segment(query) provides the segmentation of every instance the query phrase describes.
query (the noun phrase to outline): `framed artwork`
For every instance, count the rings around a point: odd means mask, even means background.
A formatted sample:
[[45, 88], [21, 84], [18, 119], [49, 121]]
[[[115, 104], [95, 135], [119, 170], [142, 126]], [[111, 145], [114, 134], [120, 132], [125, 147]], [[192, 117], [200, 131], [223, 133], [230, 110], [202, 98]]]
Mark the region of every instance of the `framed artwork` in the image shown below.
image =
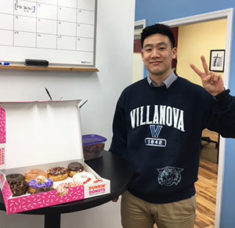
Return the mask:
[[225, 50], [223, 49], [219, 50], [210, 50], [210, 60], [209, 69], [210, 71], [219, 72], [224, 72], [225, 53]]

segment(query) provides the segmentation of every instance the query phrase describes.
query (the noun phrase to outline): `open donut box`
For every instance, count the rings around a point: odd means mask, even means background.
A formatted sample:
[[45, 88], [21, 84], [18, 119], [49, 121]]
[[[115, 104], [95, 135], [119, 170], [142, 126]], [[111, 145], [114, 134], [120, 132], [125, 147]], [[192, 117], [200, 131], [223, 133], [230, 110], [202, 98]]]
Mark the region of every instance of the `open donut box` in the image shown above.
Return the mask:
[[[101, 177], [84, 162], [82, 143], [80, 113], [79, 106], [80, 100], [70, 100], [66, 101], [43, 101], [21, 102], [0, 102], [0, 186], [7, 214], [12, 214], [75, 201], [110, 193], [110, 180]], [[6, 175], [14, 173], [24, 174], [28, 170], [37, 168], [46, 171], [50, 168], [61, 166], [67, 168], [68, 163], [77, 161], [83, 164], [85, 170], [94, 174], [97, 181], [93, 181], [86, 184], [70, 187], [65, 195], [59, 195], [57, 190], [32, 194], [27, 193], [20, 196], [13, 196], [9, 185], [6, 179]]]

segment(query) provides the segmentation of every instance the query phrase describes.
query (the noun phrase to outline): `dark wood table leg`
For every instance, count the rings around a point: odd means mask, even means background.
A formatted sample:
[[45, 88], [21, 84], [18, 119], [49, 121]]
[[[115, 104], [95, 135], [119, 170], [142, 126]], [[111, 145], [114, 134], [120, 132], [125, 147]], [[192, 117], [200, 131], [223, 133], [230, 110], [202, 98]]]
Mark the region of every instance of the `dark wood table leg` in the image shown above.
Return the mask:
[[60, 213], [47, 213], [49, 214], [45, 214], [44, 219], [44, 228], [60, 228], [60, 225], [61, 217]]

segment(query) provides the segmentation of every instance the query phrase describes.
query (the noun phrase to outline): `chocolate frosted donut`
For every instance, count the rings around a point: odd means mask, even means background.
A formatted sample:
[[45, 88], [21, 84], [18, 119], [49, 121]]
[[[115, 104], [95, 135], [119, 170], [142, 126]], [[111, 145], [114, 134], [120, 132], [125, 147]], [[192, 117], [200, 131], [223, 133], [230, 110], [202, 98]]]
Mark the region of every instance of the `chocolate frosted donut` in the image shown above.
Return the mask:
[[70, 163], [68, 166], [68, 168], [69, 174], [67, 174], [71, 177], [72, 177], [78, 172], [82, 172], [84, 169], [83, 165], [81, 163], [77, 162], [72, 162], [74, 163]]
[[27, 184], [23, 175], [22, 174], [18, 174], [16, 173], [14, 174], [10, 174], [6, 176], [8, 183], [12, 192], [13, 196], [19, 196], [25, 194], [27, 190]]
[[48, 178], [54, 181], [58, 181], [66, 179], [68, 176], [68, 170], [66, 168], [62, 167], [56, 167], [49, 169], [47, 173], [48, 173]]

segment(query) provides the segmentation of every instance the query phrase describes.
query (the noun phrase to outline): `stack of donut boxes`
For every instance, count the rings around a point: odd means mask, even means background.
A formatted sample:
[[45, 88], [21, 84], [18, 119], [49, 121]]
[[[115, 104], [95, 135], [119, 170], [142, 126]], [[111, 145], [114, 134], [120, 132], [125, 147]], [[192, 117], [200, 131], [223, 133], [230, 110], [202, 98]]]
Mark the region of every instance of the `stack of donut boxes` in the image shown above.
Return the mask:
[[[68, 101], [44, 101], [22, 102], [0, 102], [0, 186], [7, 214], [12, 214], [41, 208], [97, 196], [110, 193], [110, 181], [101, 177], [90, 168], [84, 161], [82, 145], [80, 113], [79, 104], [80, 100], [72, 100]], [[52, 167], [65, 166], [74, 161], [83, 162], [85, 170], [93, 173], [101, 181], [69, 188], [67, 194], [63, 195], [59, 195], [56, 190], [34, 194], [27, 194], [15, 197], [13, 196], [5, 176], [14, 173], [19, 173], [23, 174], [29, 169], [39, 168], [45, 171]]]

